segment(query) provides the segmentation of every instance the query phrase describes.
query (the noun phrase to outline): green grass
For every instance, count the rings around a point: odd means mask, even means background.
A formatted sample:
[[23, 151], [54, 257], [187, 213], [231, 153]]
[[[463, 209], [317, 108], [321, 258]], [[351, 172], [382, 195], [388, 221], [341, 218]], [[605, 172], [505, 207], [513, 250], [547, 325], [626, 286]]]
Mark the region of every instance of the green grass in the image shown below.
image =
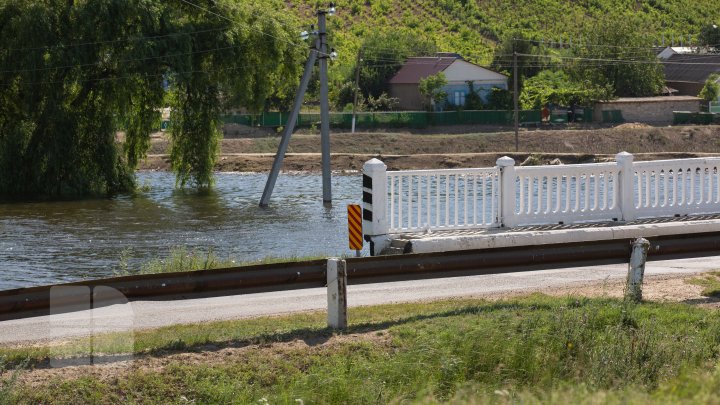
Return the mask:
[[703, 296], [712, 297], [720, 297], [720, 271], [713, 272], [709, 272], [695, 278], [688, 280], [688, 283], [701, 286], [703, 289], [701, 293]]
[[[16, 385], [8, 400], [23, 403], [67, 402], [80, 403], [138, 402], [253, 403], [297, 403], [296, 398], [308, 403], [383, 403], [394, 402], [427, 403], [445, 402], [468, 403], [506, 402], [553, 403], [648, 403], [714, 401], [720, 384], [720, 372], [716, 367], [720, 345], [720, 318], [717, 312], [683, 304], [647, 303], [635, 306], [611, 299], [554, 298], [539, 295], [505, 301], [452, 300], [421, 304], [390, 305], [350, 309], [350, 333], [368, 333], [361, 338], [343, 339], [336, 343], [306, 348], [295, 345], [273, 346], [268, 343], [301, 340], [323, 342], [335, 333], [325, 328], [323, 312], [279, 317], [164, 328], [135, 334], [135, 352], [149, 355], [261, 344], [218, 362], [197, 364], [171, 360], [164, 369], [137, 370], [105, 381], [89, 375], [73, 380], [57, 379], [35, 388]], [[3, 350], [6, 359], [42, 358], [41, 349]], [[121, 333], [95, 339], [100, 342], [121, 338]]]
[[277, 257], [269, 256], [256, 260], [242, 261], [231, 258], [219, 258], [211, 248], [206, 251], [199, 249], [189, 249], [183, 246], [172, 247], [165, 258], [151, 260], [134, 267], [130, 263], [132, 253], [131, 249], [123, 251], [117, 266], [113, 271], [114, 276], [122, 276], [140, 274], [170, 273], [177, 272], [210, 270], [233, 267], [266, 264], [282, 263], [322, 259], [326, 256], [284, 257]]

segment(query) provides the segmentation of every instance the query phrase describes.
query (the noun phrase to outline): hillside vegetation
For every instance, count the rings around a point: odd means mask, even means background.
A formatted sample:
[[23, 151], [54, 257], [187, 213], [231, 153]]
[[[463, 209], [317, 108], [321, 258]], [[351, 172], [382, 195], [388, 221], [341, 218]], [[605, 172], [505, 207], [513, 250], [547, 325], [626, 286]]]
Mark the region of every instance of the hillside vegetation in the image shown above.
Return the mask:
[[[605, 19], [616, 20], [628, 19], [632, 16], [640, 20], [642, 25], [635, 27], [652, 39], [654, 43], [661, 44], [663, 35], [667, 44], [672, 37], [677, 42], [697, 41], [702, 26], [720, 21], [720, 8], [715, 0], [536, 0], [518, 0], [510, 2], [503, 0], [337, 0], [337, 14], [329, 20], [328, 25], [335, 48], [340, 51], [340, 62], [353, 59], [359, 46], [366, 37], [389, 31], [404, 31], [435, 42], [439, 51], [456, 52], [477, 63], [489, 64], [492, 58], [492, 51], [500, 39], [510, 35], [520, 34], [527, 38], [559, 42], [578, 41], [586, 25]], [[315, 21], [314, 13], [317, 5], [325, 6], [324, 2], [312, 0], [286, 2], [308, 25]]]

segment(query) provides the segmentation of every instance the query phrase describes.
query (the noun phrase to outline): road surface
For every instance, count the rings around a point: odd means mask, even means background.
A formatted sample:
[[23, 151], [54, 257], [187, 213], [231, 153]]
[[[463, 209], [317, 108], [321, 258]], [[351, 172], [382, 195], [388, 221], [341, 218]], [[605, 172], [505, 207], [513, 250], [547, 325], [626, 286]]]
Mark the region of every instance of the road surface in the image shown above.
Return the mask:
[[[325, 309], [327, 300], [325, 287], [299, 290], [174, 301], [139, 301], [84, 311], [0, 322], [0, 345], [15, 345], [41, 341], [52, 341], [107, 332], [146, 329], [170, 325], [245, 318]], [[460, 297], [478, 296], [527, 291], [584, 284], [606, 280], [622, 280], [627, 274], [627, 264], [621, 264], [536, 271], [519, 273], [394, 282], [348, 286], [348, 306], [359, 306]], [[720, 256], [688, 259], [647, 262], [645, 276], [690, 274], [720, 269]]]

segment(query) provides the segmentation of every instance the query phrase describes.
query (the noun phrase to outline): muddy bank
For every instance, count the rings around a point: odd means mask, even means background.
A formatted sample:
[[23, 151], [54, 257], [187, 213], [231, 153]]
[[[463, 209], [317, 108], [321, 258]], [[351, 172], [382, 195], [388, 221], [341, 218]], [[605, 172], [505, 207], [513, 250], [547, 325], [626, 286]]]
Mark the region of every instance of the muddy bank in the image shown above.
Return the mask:
[[[586, 163], [606, 161], [622, 150], [635, 154], [638, 160], [696, 157], [720, 154], [720, 126], [651, 127], [638, 124], [626, 124], [618, 127], [583, 130], [523, 130], [519, 137], [519, 152], [515, 154], [515, 138], [512, 132], [481, 132], [460, 134], [395, 132], [391, 133], [335, 133], [331, 134], [332, 166], [334, 170], [359, 170], [365, 160], [379, 156], [392, 170], [411, 169], [458, 168], [493, 166], [498, 157], [508, 155], [521, 162], [533, 154], [542, 164], [559, 158], [562, 163]], [[280, 137], [275, 134], [264, 136], [225, 139], [221, 142], [219, 159], [215, 169], [219, 171], [269, 171]], [[299, 133], [292, 136], [283, 170], [320, 171], [320, 139], [318, 134]], [[148, 157], [140, 169], [166, 170], [170, 168], [167, 154], [168, 142], [164, 137], [155, 137]]]

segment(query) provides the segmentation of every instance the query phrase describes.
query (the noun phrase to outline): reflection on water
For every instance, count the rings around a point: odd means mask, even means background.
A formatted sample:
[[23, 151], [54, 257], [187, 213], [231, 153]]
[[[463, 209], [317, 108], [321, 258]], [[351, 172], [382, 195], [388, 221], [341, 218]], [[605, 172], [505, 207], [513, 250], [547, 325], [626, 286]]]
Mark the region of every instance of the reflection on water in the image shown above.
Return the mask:
[[269, 256], [291, 257], [323, 254], [328, 255], [351, 254], [347, 247], [346, 204], [360, 202], [361, 184], [359, 176], [333, 176], [333, 205], [322, 204], [321, 178], [317, 175], [284, 175], [279, 177], [270, 207], [261, 209], [258, 204], [266, 179], [266, 174], [221, 173], [216, 176], [216, 189], [203, 193], [174, 189], [174, 175], [162, 172], [138, 173], [139, 184], [149, 184], [150, 190], [137, 196], [123, 196], [111, 199], [53, 202], [0, 204], [0, 290], [21, 287], [109, 276], [117, 264], [122, 251], [132, 249], [132, 263], [136, 263], [166, 256], [172, 246], [185, 246], [205, 250], [211, 247], [220, 258], [232, 257], [237, 260], [254, 260]]

